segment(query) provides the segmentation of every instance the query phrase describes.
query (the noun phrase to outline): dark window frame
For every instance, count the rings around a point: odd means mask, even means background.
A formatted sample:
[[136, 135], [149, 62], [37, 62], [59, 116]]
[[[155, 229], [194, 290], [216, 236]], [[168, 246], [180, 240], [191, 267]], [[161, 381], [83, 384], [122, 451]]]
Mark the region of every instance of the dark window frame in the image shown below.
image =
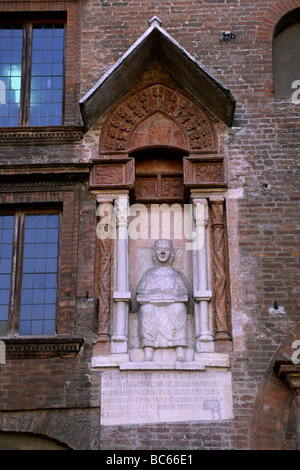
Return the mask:
[[38, 206], [29, 208], [25, 206], [20, 208], [0, 208], [0, 215], [14, 215], [14, 238], [13, 243], [12, 266], [10, 289], [9, 309], [7, 333], [5, 336], [0, 336], [2, 338], [13, 338], [22, 337], [31, 338], [35, 336], [42, 337], [53, 336], [53, 335], [42, 334], [34, 335], [33, 334], [23, 335], [19, 334], [21, 307], [22, 279], [23, 271], [24, 249], [25, 225], [25, 219], [26, 215], [48, 215], [55, 214], [59, 215], [58, 242], [57, 269], [56, 298], [55, 327], [54, 337], [57, 333], [57, 320], [59, 308], [59, 300], [60, 282], [59, 275], [61, 263], [61, 246], [62, 226], [63, 214], [61, 208], [40, 207]]
[[11, 14], [5, 15], [3, 19], [1, 17], [0, 24], [3, 25], [16, 24], [23, 25], [23, 37], [22, 56], [21, 79], [20, 110], [18, 127], [44, 127], [42, 126], [30, 126], [30, 106], [31, 84], [32, 54], [32, 50], [33, 24], [64, 24], [63, 76], [63, 87], [61, 123], [59, 127], [63, 126], [65, 121], [65, 99], [66, 77], [66, 37], [67, 27], [66, 16], [64, 12], [50, 13], [34, 13], [31, 15], [24, 13], [17, 13], [12, 16]]

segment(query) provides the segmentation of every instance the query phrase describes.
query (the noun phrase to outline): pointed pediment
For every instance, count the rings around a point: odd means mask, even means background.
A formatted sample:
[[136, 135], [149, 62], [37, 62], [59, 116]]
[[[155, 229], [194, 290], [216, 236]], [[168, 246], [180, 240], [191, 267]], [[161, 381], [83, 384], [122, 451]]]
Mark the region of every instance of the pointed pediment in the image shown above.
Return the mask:
[[109, 108], [126, 94], [138, 81], [141, 76], [155, 60], [187, 91], [204, 107], [228, 126], [232, 125], [235, 108], [235, 101], [229, 89], [219, 82], [203, 67], [162, 28], [160, 20], [155, 16], [150, 22], [150, 26], [146, 31], [118, 61], [89, 91], [80, 101], [81, 114], [85, 125], [89, 128], [98, 119], [107, 112]]

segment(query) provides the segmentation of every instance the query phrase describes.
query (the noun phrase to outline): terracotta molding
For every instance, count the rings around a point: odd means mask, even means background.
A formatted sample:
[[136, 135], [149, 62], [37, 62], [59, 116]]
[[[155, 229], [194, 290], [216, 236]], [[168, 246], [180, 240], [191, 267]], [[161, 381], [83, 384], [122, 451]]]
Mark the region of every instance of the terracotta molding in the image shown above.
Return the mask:
[[7, 359], [29, 357], [48, 358], [57, 356], [66, 358], [69, 357], [75, 357], [80, 350], [83, 344], [83, 338], [70, 338], [56, 337], [54, 338], [13, 338], [3, 339], [6, 347], [6, 355]]
[[[182, 93], [165, 85], [155, 84], [126, 97], [112, 110], [106, 121], [100, 140], [100, 154], [119, 153], [150, 146], [170, 146], [198, 152], [216, 152], [216, 140], [212, 124], [206, 112]], [[158, 118], [158, 113], [167, 128], [167, 132], [163, 133], [160, 125], [160, 133], [155, 132], [154, 123], [149, 121], [150, 115], [154, 119]], [[147, 123], [148, 132], [142, 132], [141, 126], [142, 122]], [[149, 136], [149, 125], [153, 131], [153, 137]], [[171, 135], [167, 143], [165, 134]], [[140, 135], [135, 134], [136, 130]]]
[[26, 145], [30, 144], [35, 145], [41, 145], [66, 144], [80, 142], [85, 134], [85, 127], [67, 126], [59, 126], [57, 127], [40, 127], [36, 128], [32, 127], [2, 128], [0, 130], [0, 146], [4, 146], [8, 144], [19, 145]]
[[214, 287], [214, 318], [216, 330], [215, 337], [215, 341], [224, 341], [231, 339], [229, 332], [228, 317], [226, 302], [226, 270], [225, 241], [224, 205], [224, 197], [210, 197], [211, 219], [213, 255], [213, 265]]

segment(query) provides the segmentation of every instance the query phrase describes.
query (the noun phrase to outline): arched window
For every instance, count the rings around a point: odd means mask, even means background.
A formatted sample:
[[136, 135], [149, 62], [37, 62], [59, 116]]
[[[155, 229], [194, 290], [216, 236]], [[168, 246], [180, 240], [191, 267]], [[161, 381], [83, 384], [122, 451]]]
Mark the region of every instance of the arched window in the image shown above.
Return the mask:
[[291, 98], [295, 90], [295, 85], [293, 88], [293, 83], [300, 79], [300, 7], [283, 16], [276, 26], [274, 33], [273, 46], [273, 63], [274, 85], [274, 90], [275, 98]]

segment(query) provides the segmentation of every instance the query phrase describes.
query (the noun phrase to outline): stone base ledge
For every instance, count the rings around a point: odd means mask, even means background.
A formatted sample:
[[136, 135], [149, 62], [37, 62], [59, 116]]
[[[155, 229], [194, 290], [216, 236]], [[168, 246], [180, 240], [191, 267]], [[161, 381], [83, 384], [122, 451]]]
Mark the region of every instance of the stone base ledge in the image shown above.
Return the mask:
[[129, 361], [129, 355], [127, 354], [111, 354], [109, 355], [93, 356], [92, 359], [91, 364], [92, 368], [100, 368], [115, 367], [119, 368], [121, 364], [126, 363]]
[[[193, 359], [181, 362], [166, 360], [142, 361], [142, 354], [112, 354], [104, 356], [92, 356], [92, 368], [96, 369], [117, 368], [120, 370], [179, 370], [196, 370], [203, 371], [207, 368], [223, 368], [228, 369], [230, 365], [229, 362], [229, 356], [225, 353], [195, 353]], [[135, 357], [136, 359], [140, 356], [140, 360], [131, 360]], [[142, 350], [135, 350], [136, 353], [142, 352]]]
[[194, 362], [130, 362], [128, 363], [120, 364], [120, 370], [146, 370], [144, 371], [151, 370], [191, 370], [205, 370], [205, 366], [203, 364]]

